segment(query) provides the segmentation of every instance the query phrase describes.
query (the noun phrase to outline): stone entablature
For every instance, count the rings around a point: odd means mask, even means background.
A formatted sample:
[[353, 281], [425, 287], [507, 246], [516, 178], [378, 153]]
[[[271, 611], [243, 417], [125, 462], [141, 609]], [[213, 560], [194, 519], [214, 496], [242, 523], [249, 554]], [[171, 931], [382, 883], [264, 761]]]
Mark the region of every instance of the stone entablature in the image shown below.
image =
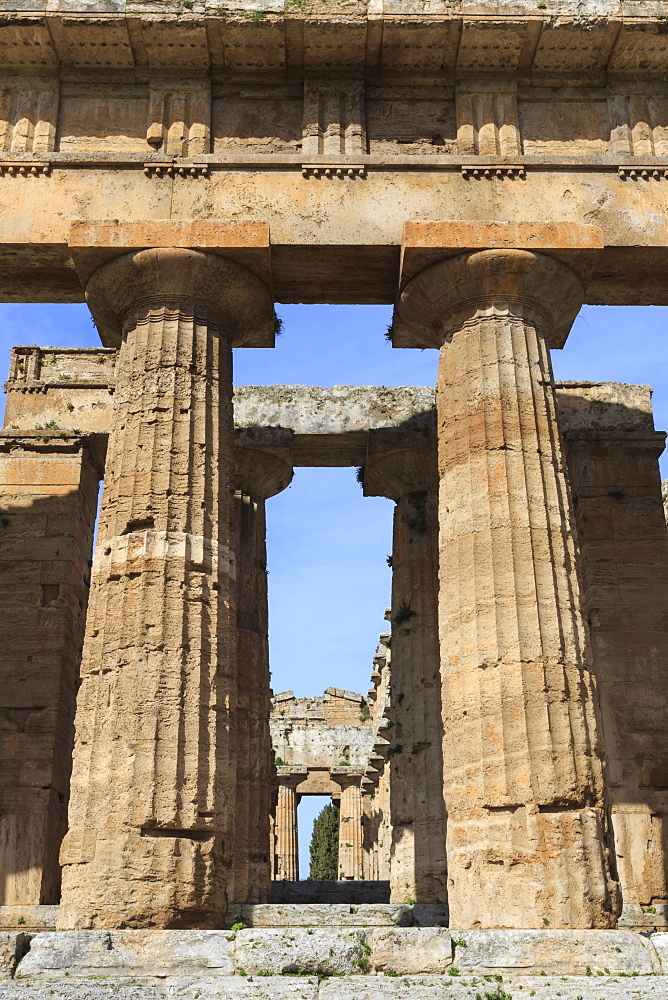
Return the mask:
[[[375, 386], [236, 386], [234, 390], [234, 421], [237, 428], [276, 427], [292, 430], [294, 465], [364, 465], [367, 448], [367, 432], [371, 429], [424, 430], [433, 426], [435, 415], [435, 392], [428, 386], [379, 387]], [[108, 433], [113, 403], [115, 350], [106, 348], [71, 349], [14, 346], [5, 391], [7, 395], [4, 430], [57, 432], [70, 429], [73, 433]], [[581, 380], [555, 383], [562, 432], [620, 430], [654, 432], [650, 386]], [[46, 426], [55, 421], [57, 428]]]
[[362, 695], [336, 688], [328, 688], [324, 694], [311, 698], [295, 698], [290, 690], [273, 696], [270, 719], [271, 741], [279, 777], [283, 775], [300, 775], [301, 779], [297, 787], [299, 794], [333, 794], [337, 799], [341, 792], [332, 774], [365, 774], [374, 743], [374, 729], [366, 700]]

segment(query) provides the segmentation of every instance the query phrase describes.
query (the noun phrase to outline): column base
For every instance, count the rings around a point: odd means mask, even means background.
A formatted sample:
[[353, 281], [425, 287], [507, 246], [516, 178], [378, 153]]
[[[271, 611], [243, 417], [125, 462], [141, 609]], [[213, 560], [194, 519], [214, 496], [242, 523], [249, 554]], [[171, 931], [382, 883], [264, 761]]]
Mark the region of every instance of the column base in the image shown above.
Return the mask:
[[[448, 899], [451, 925], [472, 928], [616, 928], [620, 901], [616, 883], [605, 880], [609, 861], [606, 847], [606, 824], [603, 809], [576, 809], [540, 811], [540, 807], [511, 806], [506, 809], [478, 810], [465, 817], [448, 816], [447, 858], [457, 877], [449, 882]], [[610, 910], [601, 907], [601, 899], [610, 900]]]

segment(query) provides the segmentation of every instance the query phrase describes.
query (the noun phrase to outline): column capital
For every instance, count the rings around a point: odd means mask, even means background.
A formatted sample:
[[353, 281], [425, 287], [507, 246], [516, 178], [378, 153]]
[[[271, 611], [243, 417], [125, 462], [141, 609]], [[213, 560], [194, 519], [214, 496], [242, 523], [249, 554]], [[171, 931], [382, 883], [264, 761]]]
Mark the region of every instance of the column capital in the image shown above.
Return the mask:
[[119, 347], [129, 324], [135, 321], [137, 312], [178, 309], [203, 318], [234, 346], [273, 346], [275, 319], [273, 301], [269, 290], [255, 274], [237, 262], [213, 253], [181, 248], [168, 247], [145, 249], [126, 253], [99, 267], [86, 282], [85, 291], [86, 299], [105, 347]]
[[399, 297], [394, 316], [393, 329], [410, 336], [416, 345], [439, 348], [452, 332], [470, 320], [483, 315], [514, 315], [533, 324], [546, 339], [550, 347], [562, 347], [583, 301], [584, 289], [579, 278], [568, 266], [545, 254], [522, 250], [496, 249], [463, 254], [442, 260], [426, 268], [407, 283]]
[[288, 788], [295, 791], [298, 785], [302, 783], [308, 776], [308, 769], [305, 767], [291, 766], [293, 765], [284, 766], [280, 765], [275, 769], [277, 770], [276, 783], [278, 787]]
[[333, 782], [340, 785], [342, 789], [353, 786], [361, 787], [361, 785], [364, 775], [361, 771], [352, 770], [347, 768], [330, 768], [330, 777]]
[[237, 428], [235, 432], [235, 463], [234, 490], [263, 501], [285, 490], [293, 478], [293, 432], [287, 428], [261, 427]]
[[419, 430], [406, 430], [399, 428], [382, 428], [368, 431], [366, 455], [363, 470], [363, 491], [365, 496], [384, 496], [396, 501], [409, 494], [438, 489], [438, 479], [436, 429], [435, 420]]

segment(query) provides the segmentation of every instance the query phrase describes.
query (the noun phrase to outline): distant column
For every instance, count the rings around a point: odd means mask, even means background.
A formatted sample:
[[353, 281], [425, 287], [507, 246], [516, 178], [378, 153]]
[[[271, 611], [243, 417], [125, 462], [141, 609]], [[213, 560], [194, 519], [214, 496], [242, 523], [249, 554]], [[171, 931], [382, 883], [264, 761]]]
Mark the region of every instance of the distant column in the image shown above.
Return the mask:
[[664, 448], [666, 434], [654, 431], [649, 390], [638, 387], [621, 387], [612, 399], [604, 388], [598, 400], [596, 387], [584, 389], [565, 385], [557, 389], [560, 423], [565, 432], [567, 456], [581, 548], [584, 609], [590, 626], [595, 670], [599, 684], [617, 860], [624, 904], [623, 920], [646, 926], [665, 925], [668, 896], [668, 541], [658, 460]]
[[390, 854], [391, 902], [445, 902], [447, 897], [446, 852], [446, 817], [443, 790], [443, 729], [441, 713], [440, 656], [438, 633], [438, 498], [437, 445], [434, 425], [427, 425], [421, 430], [378, 430], [369, 432], [364, 474], [364, 495], [383, 495], [395, 500], [392, 558], [391, 708], [393, 727], [387, 734], [391, 741], [389, 771], [391, 843]]
[[104, 458], [88, 439], [56, 435], [45, 442], [43, 432], [3, 432], [0, 436], [0, 605], [3, 610], [0, 629], [0, 906], [20, 906], [59, 903], [61, 874], [58, 859], [59, 846], [66, 830], [77, 686], [83, 640], [99, 481]]
[[292, 431], [277, 428], [250, 428], [235, 430], [235, 487], [234, 502], [235, 522], [237, 622], [237, 691], [235, 844], [230, 897], [236, 903], [269, 902], [272, 874], [270, 852], [270, 822], [273, 767], [269, 726], [270, 696], [267, 589], [265, 501], [287, 487], [292, 479]]
[[274, 880], [299, 881], [298, 836], [297, 813], [298, 799], [295, 786], [295, 780], [288, 776], [279, 777], [278, 795], [274, 828], [275, 844], [275, 865]]
[[562, 345], [583, 300], [583, 287], [572, 270], [549, 256], [519, 250], [493, 250], [455, 256], [432, 265], [410, 280], [401, 293], [394, 323], [417, 342], [441, 348], [437, 396], [439, 467], [440, 590], [439, 598], [450, 921], [457, 927], [610, 927], [616, 924], [620, 892], [614, 876], [612, 833], [604, 786], [603, 751], [596, 685], [581, 610], [576, 562], [575, 527], [557, 422], [549, 347]]
[[362, 818], [363, 814], [363, 807], [361, 786], [362, 774], [345, 774], [332, 771], [331, 778], [341, 785], [339, 836], [339, 880], [361, 880], [364, 876], [364, 854]]

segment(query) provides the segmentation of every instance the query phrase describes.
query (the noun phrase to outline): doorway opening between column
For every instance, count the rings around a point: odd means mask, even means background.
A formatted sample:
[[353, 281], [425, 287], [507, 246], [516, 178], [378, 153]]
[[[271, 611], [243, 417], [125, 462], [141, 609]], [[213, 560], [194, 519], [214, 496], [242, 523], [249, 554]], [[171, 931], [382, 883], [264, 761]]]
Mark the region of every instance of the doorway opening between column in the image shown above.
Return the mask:
[[[368, 688], [374, 651], [392, 586], [388, 562], [392, 541], [392, 503], [382, 498], [364, 497], [354, 468], [298, 468], [291, 488], [267, 503], [271, 667], [273, 692], [271, 719], [272, 744], [278, 777], [272, 846], [273, 902], [389, 902], [389, 882], [378, 879], [365, 843], [370, 793], [374, 791], [368, 776], [378, 729]], [[333, 870], [326, 879], [311, 877], [309, 851], [314, 818], [327, 803], [338, 809], [342, 799], [347, 803], [337, 832], [340, 843]]]

